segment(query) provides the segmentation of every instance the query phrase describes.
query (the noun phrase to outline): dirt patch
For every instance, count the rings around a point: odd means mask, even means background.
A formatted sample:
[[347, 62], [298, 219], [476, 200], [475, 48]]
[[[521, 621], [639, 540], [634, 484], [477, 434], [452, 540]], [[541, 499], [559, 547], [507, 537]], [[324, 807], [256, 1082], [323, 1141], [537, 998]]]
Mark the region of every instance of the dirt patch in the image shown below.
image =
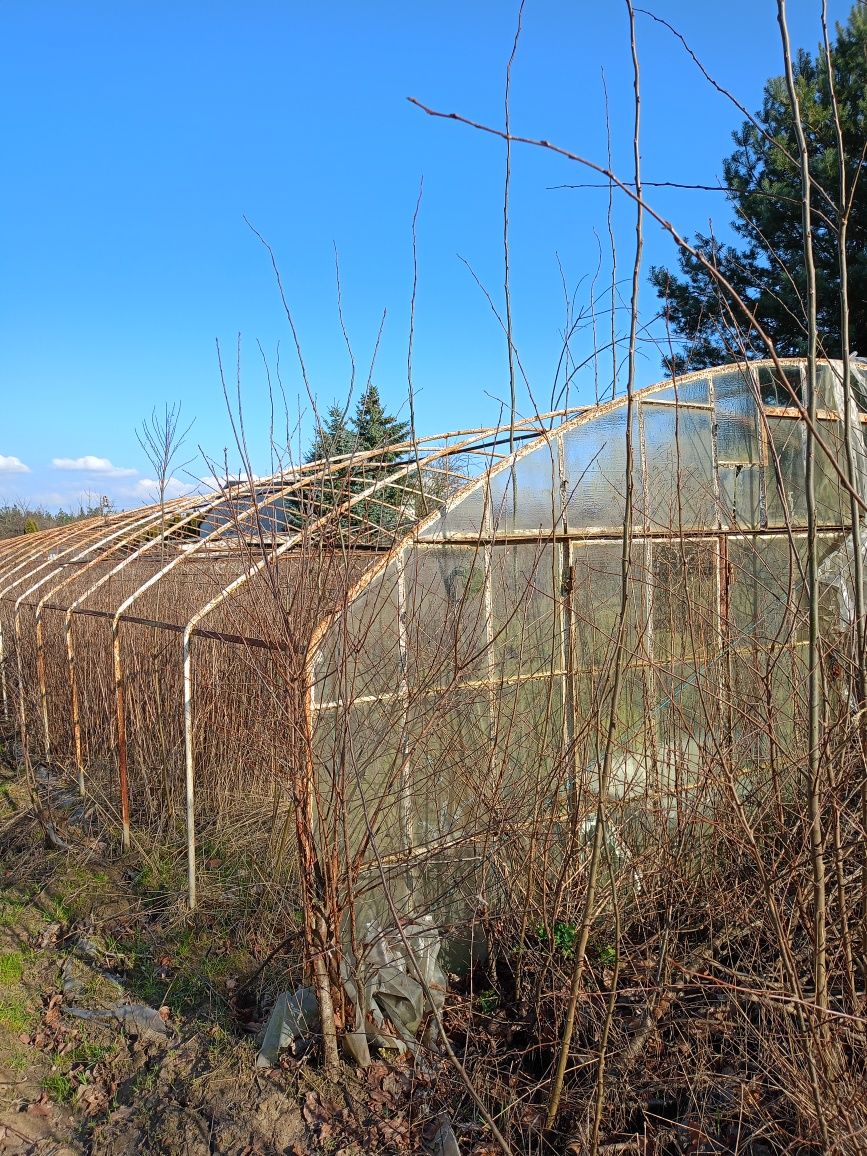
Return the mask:
[[274, 954], [273, 944], [286, 936], [263, 924], [259, 940], [249, 913], [249, 890], [225, 861], [213, 865], [215, 885], [193, 919], [180, 899], [183, 861], [138, 850], [122, 854], [73, 790], [42, 775], [38, 789], [49, 791], [53, 826], [49, 839], [23, 785], [10, 770], [0, 767], [0, 1151], [5, 1156], [296, 1156], [312, 1153], [404, 1155], [418, 1150], [429, 1118], [427, 1091], [435, 1082], [399, 1059], [375, 1063], [364, 1073], [347, 1065], [335, 1083], [319, 1073], [316, 1043], [272, 1069], [256, 1068], [257, 1034], [279, 991], [294, 990], [303, 979], [293, 934], [286, 938], [287, 950]]
[[134, 1154], [184, 1153], [193, 1156], [209, 1156], [213, 1153], [286, 1153], [298, 1146], [300, 1151], [316, 1151], [307, 1146], [305, 1126], [294, 1097], [278, 1085], [281, 1079], [249, 1081], [216, 1071], [195, 1072], [201, 1067], [195, 1046], [177, 1050], [156, 1073], [145, 1068], [143, 1079], [153, 1079], [153, 1086], [143, 1097], [135, 1081], [121, 1095], [131, 1102], [122, 1104], [93, 1129], [92, 1150], [104, 1156], [130, 1156]]
[[299, 1089], [293, 1072], [256, 1072], [254, 1038], [234, 1016], [229, 1000], [238, 975], [255, 963], [206, 912], [198, 923], [163, 901], [158, 867], [130, 856], [115, 861], [98, 833], [64, 823], [69, 849], [49, 848], [23, 788], [6, 771], [2, 780], [0, 826], [0, 1131], [0, 1151], [11, 1156], [30, 1154], [117, 1156], [314, 1152], [322, 1150], [309, 1135], [299, 1105]]

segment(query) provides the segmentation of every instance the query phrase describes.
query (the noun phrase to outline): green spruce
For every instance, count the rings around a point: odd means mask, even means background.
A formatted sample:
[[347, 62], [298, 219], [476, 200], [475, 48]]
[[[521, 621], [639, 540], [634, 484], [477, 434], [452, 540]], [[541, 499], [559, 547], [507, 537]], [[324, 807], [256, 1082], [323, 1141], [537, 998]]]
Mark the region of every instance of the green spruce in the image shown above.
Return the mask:
[[[693, 246], [720, 271], [748, 304], [780, 355], [802, 356], [806, 347], [805, 288], [800, 177], [794, 119], [784, 77], [772, 77], [765, 86], [763, 104], [754, 124], [747, 120], [733, 135], [735, 151], [723, 161], [724, 180], [734, 217], [731, 225], [738, 239], [733, 245], [698, 233]], [[819, 330], [826, 356], [840, 356], [838, 224], [840, 219], [838, 153], [826, 55], [822, 47], [815, 56], [801, 50], [793, 65], [815, 182], [812, 226], [817, 267]], [[652, 268], [651, 277], [678, 349], [665, 363], [678, 371], [707, 367], [743, 356], [767, 356], [766, 348], [742, 308], [721, 289], [696, 257], [681, 251], [678, 274], [665, 267]], [[847, 253], [850, 305], [850, 345], [867, 355], [867, 184], [861, 171], [867, 135], [867, 6], [861, 1], [852, 10], [845, 26], [838, 25], [832, 51], [834, 83], [841, 117], [845, 171], [849, 195], [854, 191], [849, 219]]]

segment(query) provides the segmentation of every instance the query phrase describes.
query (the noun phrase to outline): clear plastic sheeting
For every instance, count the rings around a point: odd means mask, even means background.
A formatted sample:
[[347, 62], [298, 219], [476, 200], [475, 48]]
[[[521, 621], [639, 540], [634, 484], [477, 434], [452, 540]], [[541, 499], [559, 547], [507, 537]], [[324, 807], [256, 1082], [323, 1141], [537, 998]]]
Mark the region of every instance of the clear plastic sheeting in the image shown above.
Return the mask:
[[[213, 844], [231, 830], [257, 872], [278, 876], [291, 856], [294, 809], [303, 805], [317, 848], [340, 866], [342, 901], [378, 889], [373, 866], [385, 864], [390, 881], [412, 875], [415, 909], [455, 925], [486, 896], [508, 905], [524, 888], [549, 886], [536, 870], [563, 871], [563, 847], [605, 790], [613, 795], [626, 831], [667, 797], [699, 799], [715, 762], [734, 758], [757, 795], [797, 757], [804, 699], [807, 377], [804, 361], [735, 364], [672, 379], [598, 405], [336, 457], [175, 501], [0, 542], [0, 720], [25, 764], [63, 767], [118, 826], [126, 846], [137, 822], [186, 832], [189, 902]], [[867, 375], [858, 360], [847, 383], [840, 362], [819, 363], [816, 380], [815, 481], [823, 618], [840, 703], [847, 703], [846, 654], [856, 601], [857, 551], [866, 567]]]
[[560, 440], [563, 446], [565, 518], [569, 527], [612, 527], [621, 522], [625, 511], [626, 435], [626, 411], [621, 407], [601, 415], [592, 424], [584, 423], [564, 432]]
[[402, 922], [400, 929], [386, 930], [374, 919], [367, 921], [356, 960], [350, 948], [345, 955], [342, 967], [343, 985], [356, 1012], [354, 1031], [349, 1033], [347, 1043], [354, 1058], [364, 1066], [367, 1049], [371, 1046], [412, 1051], [433, 1005], [438, 1011], [444, 1004], [447, 980], [439, 961], [442, 943], [439, 932], [428, 916], [415, 922]]
[[[855, 619], [855, 565], [856, 549], [854, 535], [848, 534], [841, 545], [822, 562], [819, 572], [820, 582], [829, 590], [835, 593], [838, 600], [840, 625], [843, 631], [848, 631], [853, 627]], [[862, 573], [867, 564], [867, 522], [862, 521], [860, 530], [861, 536], [861, 551]]]
[[[366, 922], [356, 959], [350, 944], [346, 944], [341, 966], [341, 982], [355, 1014], [354, 1024], [344, 1033], [343, 1046], [349, 1057], [361, 1067], [369, 1066], [371, 1048], [402, 1052], [415, 1050], [422, 1034], [429, 1045], [435, 1036], [426, 1023], [432, 1007], [441, 1010], [445, 999], [447, 978], [439, 962], [442, 937], [429, 919], [405, 923], [387, 932], [373, 917]], [[318, 1027], [318, 1006], [314, 990], [304, 987], [278, 995], [266, 1025], [256, 1062], [257, 1067], [275, 1067], [281, 1051], [289, 1046], [303, 1051]]]
[[[574, 809], [592, 814], [600, 788], [611, 794], [631, 831], [638, 803], [669, 815], [706, 790], [708, 768], [724, 756], [736, 759], [753, 790], [760, 790], [768, 760], [795, 758], [803, 710], [805, 467], [805, 368], [800, 361], [722, 367], [649, 388], [627, 398], [590, 409], [523, 446], [417, 526], [398, 553], [381, 561], [379, 575], [404, 589], [397, 611], [398, 673], [379, 701], [391, 724], [352, 724], [354, 765], [388, 765], [393, 803], [357, 832], [361, 842], [387, 845], [389, 862], [418, 865], [423, 905], [441, 919], [454, 919], [481, 880], [504, 899], [512, 886], [505, 862], [521, 862], [527, 847], [549, 837]], [[852, 620], [852, 493], [867, 499], [864, 380], [858, 367], [852, 389], [844, 389], [839, 364], [820, 364], [816, 396], [818, 545], [827, 595], [841, 600], [834, 628], [842, 635]], [[319, 654], [359, 615], [359, 603], [382, 603], [374, 581], [362, 583], [323, 635]], [[329, 764], [326, 711], [313, 708], [312, 729], [315, 757]], [[624, 583], [623, 522], [631, 505], [630, 545]], [[608, 726], [614, 726], [607, 784], [601, 778]], [[624, 669], [614, 703], [611, 674], [616, 654]], [[382, 614], [382, 638], [395, 631], [393, 607]]]

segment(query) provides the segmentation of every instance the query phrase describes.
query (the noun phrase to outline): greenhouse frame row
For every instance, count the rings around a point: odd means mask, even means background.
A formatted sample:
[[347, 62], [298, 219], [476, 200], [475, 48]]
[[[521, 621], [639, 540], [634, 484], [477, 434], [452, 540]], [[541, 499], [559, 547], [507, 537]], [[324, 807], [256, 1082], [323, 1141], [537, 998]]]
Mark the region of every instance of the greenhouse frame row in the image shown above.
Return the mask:
[[[595, 813], [602, 786], [626, 857], [653, 815], [664, 823], [690, 799], [699, 809], [713, 806], [706, 770], [710, 764], [736, 766], [744, 795], [776, 789], [803, 761], [805, 590], [807, 549], [805, 361], [790, 360], [732, 365], [667, 380], [606, 403], [349, 455], [224, 485], [219, 490], [0, 542], [0, 672], [3, 716], [25, 771], [61, 767], [112, 817], [127, 847], [138, 823], [178, 824], [187, 832], [189, 903], [195, 906], [203, 859], [196, 842], [234, 823], [269, 871], [278, 871], [300, 808], [307, 808], [319, 855], [333, 855], [347, 900], [386, 889], [390, 903], [454, 921], [480, 901], [508, 904], [517, 886], [543, 886], [559, 872], [568, 830]], [[837, 361], [819, 363], [815, 420], [816, 544], [821, 563], [824, 685], [829, 709], [850, 709], [852, 611], [867, 479], [867, 372], [856, 362], [847, 384]]]

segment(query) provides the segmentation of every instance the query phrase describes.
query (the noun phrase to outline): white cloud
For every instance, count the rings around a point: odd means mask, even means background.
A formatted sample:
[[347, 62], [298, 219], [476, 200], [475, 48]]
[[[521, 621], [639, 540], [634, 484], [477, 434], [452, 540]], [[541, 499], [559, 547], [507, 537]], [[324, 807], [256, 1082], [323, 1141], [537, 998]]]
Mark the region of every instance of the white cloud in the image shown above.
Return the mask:
[[16, 456], [0, 454], [0, 473], [14, 473], [18, 474], [31, 472], [29, 467]]
[[207, 475], [198, 479], [198, 484], [207, 491], [219, 490], [223, 489], [226, 483], [226, 479], [217, 477], [213, 475]]
[[55, 469], [66, 471], [86, 472], [111, 477], [131, 477], [137, 475], [137, 470], [115, 466], [109, 459], [91, 455], [85, 455], [78, 458], [52, 458], [52, 464]]
[[[136, 483], [133, 492], [136, 497], [155, 502], [159, 500], [160, 484], [157, 479], [141, 478]], [[186, 482], [173, 476], [166, 480], [165, 491], [165, 497], [169, 499], [184, 496], [192, 492], [196, 487], [196, 482]]]

